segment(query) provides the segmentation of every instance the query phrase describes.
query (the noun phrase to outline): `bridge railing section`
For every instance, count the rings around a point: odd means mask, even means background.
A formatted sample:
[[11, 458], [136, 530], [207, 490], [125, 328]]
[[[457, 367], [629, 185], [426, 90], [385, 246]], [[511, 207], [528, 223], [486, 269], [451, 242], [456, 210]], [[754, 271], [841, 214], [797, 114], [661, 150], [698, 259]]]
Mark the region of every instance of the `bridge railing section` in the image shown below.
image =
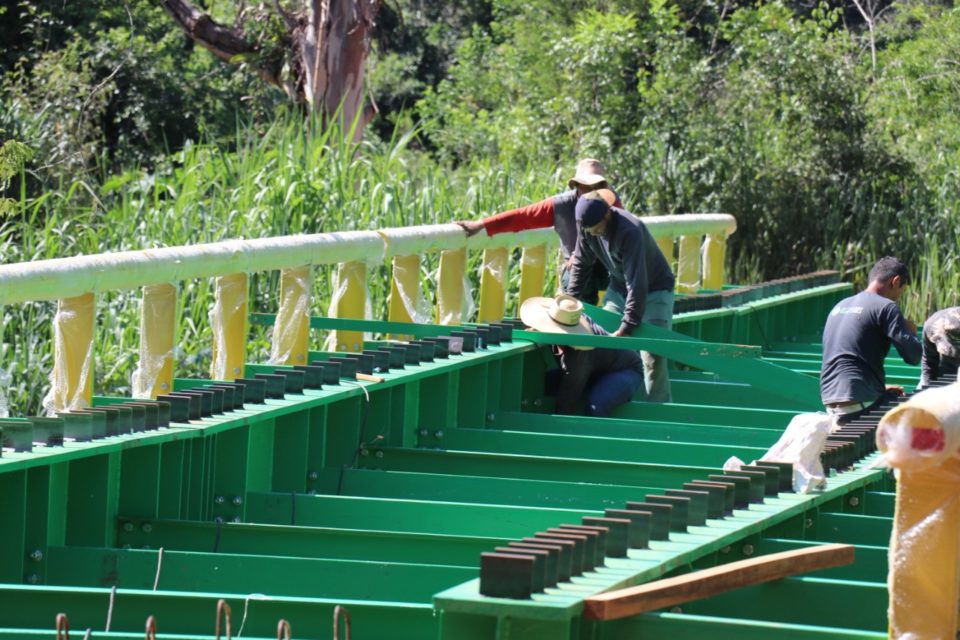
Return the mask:
[[[310, 310], [311, 268], [322, 265], [337, 265], [336, 285], [329, 314], [346, 318], [364, 318], [369, 302], [366, 285], [368, 268], [391, 261], [392, 272], [388, 319], [400, 322], [422, 321], [421, 261], [426, 254], [439, 253], [434, 321], [452, 326], [472, 319], [464, 316], [469, 288], [465, 287], [468, 251], [483, 251], [477, 319], [478, 323], [504, 318], [511, 251], [521, 249], [518, 301], [544, 293], [547, 269], [557, 238], [552, 228], [467, 238], [459, 225], [447, 224], [404, 228], [277, 237], [102, 254], [5, 265], [0, 265], [0, 305], [49, 300], [59, 301], [54, 321], [54, 361], [45, 408], [51, 411], [64, 411], [90, 405], [93, 393], [93, 351], [97, 293], [142, 288], [139, 360], [132, 382], [134, 398], [153, 398], [172, 389], [178, 289], [181, 282], [213, 277], [215, 289], [211, 379], [230, 380], [243, 376], [247, 342], [249, 274], [257, 272], [280, 270], [279, 309], [270, 357], [275, 364], [303, 364], [306, 360]], [[737, 229], [734, 217], [724, 213], [648, 217], [644, 220], [664, 254], [676, 265], [679, 292], [722, 289], [727, 237]], [[332, 335], [331, 347], [345, 352], [362, 350], [363, 334], [342, 330]]]

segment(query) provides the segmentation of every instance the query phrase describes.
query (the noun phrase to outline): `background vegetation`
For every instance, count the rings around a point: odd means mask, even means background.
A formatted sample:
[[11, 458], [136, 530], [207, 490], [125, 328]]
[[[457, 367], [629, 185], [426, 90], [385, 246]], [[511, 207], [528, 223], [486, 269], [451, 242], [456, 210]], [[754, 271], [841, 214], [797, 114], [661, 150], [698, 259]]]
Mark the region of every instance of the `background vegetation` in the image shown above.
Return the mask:
[[[720, 211], [736, 214], [740, 228], [731, 241], [730, 269], [742, 281], [782, 276], [827, 267], [861, 279], [876, 257], [889, 252], [907, 258], [918, 280], [904, 306], [918, 320], [934, 308], [958, 304], [960, 106], [960, 12], [950, 3], [916, 0], [848, 5], [776, 1], [751, 4], [719, 0], [474, 0], [456, 3], [396, 0], [383, 7], [369, 65], [370, 92], [380, 111], [358, 149], [285, 104], [283, 95], [192, 45], [155, 3], [139, 0], [122, 3], [3, 0], [0, 11], [0, 255], [5, 263], [97, 252], [290, 233], [406, 225], [473, 217], [555, 194], [578, 157], [602, 157], [630, 209], [639, 214]], [[0, 361], [0, 388], [9, 388], [15, 413], [37, 412], [50, 366], [49, 329], [53, 303], [6, 307]], [[138, 292], [108, 294], [100, 304], [97, 389], [124, 391], [134, 364]], [[210, 283], [184, 283], [179, 372], [202, 373], [208, 366]], [[256, 306], [270, 310], [273, 274], [255, 281]], [[318, 310], [327, 308], [329, 273], [316, 279]], [[370, 277], [377, 303], [385, 296], [378, 273]], [[228, 13], [237, 5], [213, 1], [206, 6]]]

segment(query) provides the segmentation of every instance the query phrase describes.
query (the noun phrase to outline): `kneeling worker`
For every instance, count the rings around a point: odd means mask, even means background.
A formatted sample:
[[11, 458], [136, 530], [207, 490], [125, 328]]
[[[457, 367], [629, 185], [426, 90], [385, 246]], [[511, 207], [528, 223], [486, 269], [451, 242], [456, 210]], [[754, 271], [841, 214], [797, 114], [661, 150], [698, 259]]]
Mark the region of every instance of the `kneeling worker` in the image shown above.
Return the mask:
[[[555, 414], [578, 414], [582, 398], [586, 396], [586, 415], [607, 418], [617, 406], [630, 401], [643, 383], [643, 364], [637, 352], [629, 349], [616, 349], [555, 346], [554, 353], [558, 358], [561, 371]], [[588, 335], [610, 335], [583, 313], [583, 305], [573, 296], [561, 295], [556, 298], [538, 297], [528, 299], [521, 305], [520, 316], [524, 324], [540, 332]]]

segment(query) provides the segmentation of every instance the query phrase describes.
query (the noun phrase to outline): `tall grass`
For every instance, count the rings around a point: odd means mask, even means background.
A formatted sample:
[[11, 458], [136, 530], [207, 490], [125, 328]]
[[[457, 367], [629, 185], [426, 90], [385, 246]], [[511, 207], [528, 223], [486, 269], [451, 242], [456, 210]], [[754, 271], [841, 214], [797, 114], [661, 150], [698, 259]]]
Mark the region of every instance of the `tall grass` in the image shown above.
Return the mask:
[[[511, 169], [480, 160], [451, 172], [410, 149], [415, 131], [386, 142], [367, 142], [357, 146], [345, 142], [341, 131], [285, 114], [269, 127], [238, 126], [235, 152], [226, 152], [214, 145], [192, 144], [152, 171], [132, 170], [120, 175], [103, 176], [99, 185], [86, 182], [51, 186], [38, 199], [22, 196], [0, 228], [0, 254], [5, 263], [115, 251], [281, 235], [431, 224], [475, 217], [538, 199], [560, 187], [558, 172], [526, 167]], [[0, 389], [6, 389], [12, 416], [39, 413], [52, 361], [51, 322], [56, 303], [40, 302], [4, 307], [3, 347], [0, 351]], [[98, 298], [95, 393], [128, 393], [138, 345], [139, 291], [103, 292]], [[181, 282], [176, 376], [205, 376], [209, 368], [211, 332], [208, 314], [213, 302], [213, 286], [209, 279]], [[276, 311], [278, 272], [251, 274], [251, 311]], [[374, 314], [383, 316], [389, 291], [389, 270], [387, 265], [370, 270], [368, 280]], [[327, 312], [333, 268], [315, 269], [313, 314]], [[269, 353], [268, 334], [254, 331], [250, 361], [264, 361]], [[428, 284], [435, 281], [436, 258], [424, 261], [423, 280]], [[469, 270], [476, 286], [477, 255]], [[313, 336], [315, 348], [323, 336]]]

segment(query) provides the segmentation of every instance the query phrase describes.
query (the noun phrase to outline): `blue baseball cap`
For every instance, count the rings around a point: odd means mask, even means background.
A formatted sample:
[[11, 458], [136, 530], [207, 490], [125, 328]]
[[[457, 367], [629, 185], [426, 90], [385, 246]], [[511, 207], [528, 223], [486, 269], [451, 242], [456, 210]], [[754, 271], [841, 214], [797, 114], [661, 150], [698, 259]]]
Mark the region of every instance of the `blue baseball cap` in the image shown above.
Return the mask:
[[606, 201], [598, 197], [587, 197], [594, 194], [587, 194], [586, 196], [579, 198], [575, 206], [575, 218], [578, 224], [585, 228], [593, 227], [601, 222], [606, 214], [611, 209]]

